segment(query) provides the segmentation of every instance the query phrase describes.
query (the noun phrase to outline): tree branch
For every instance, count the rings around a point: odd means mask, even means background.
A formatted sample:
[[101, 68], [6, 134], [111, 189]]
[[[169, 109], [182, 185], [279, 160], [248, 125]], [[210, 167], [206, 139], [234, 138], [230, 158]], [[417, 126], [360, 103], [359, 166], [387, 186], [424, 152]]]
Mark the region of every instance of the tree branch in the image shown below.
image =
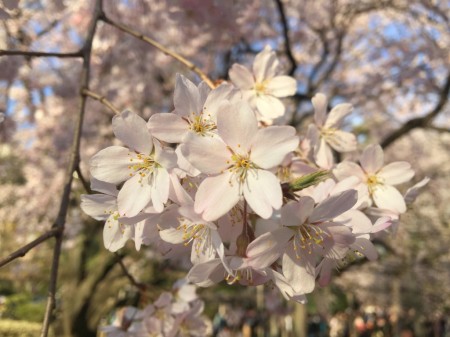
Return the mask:
[[289, 28], [286, 15], [285, 12], [284, 6], [281, 0], [275, 0], [275, 2], [277, 6], [280, 17], [283, 30], [284, 43], [285, 47], [286, 54], [291, 64], [288, 74], [292, 76], [295, 72], [297, 68], [297, 63], [292, 53], [291, 45], [289, 37]]
[[0, 49], [0, 56], [15, 56], [36, 57], [48, 57], [69, 58], [79, 58], [83, 57], [83, 55], [82, 50], [75, 52], [62, 53], [54, 52], [48, 52], [32, 51], [10, 50], [4, 50]]
[[202, 71], [196, 66], [191, 62], [182, 56], [168, 49], [162, 45], [158, 42], [120, 23], [115, 22], [103, 14], [100, 19], [108, 24], [112, 26], [149, 44], [155, 47], [160, 50], [165, 54], [172, 57], [187, 67], [198, 75], [212, 90], [215, 86], [211, 79]]
[[147, 291], [147, 285], [144, 284], [139, 282], [130, 274], [122, 260], [123, 256], [120, 255], [116, 253], [117, 259], [118, 257], [118, 262], [125, 276], [129, 279], [130, 283], [134, 285], [140, 291], [144, 292]]
[[449, 73], [443, 86], [440, 92], [439, 100], [435, 107], [429, 113], [422, 117], [414, 118], [408, 121], [399, 128], [386, 137], [381, 143], [381, 147], [385, 148], [389, 146], [398, 139], [408, 133], [412, 130], [419, 127], [423, 128], [428, 126], [433, 120], [441, 111], [447, 102], [449, 98], [450, 88], [450, 73]]
[[81, 94], [87, 96], [88, 96], [95, 100], [100, 102], [102, 104], [108, 108], [116, 114], [120, 114], [120, 112], [116, 107], [115, 109], [114, 105], [103, 96], [100, 95], [85, 88], [86, 89], [82, 89]]
[[76, 169], [76, 172], [79, 179], [83, 186], [83, 187], [88, 194], [92, 193], [92, 192], [88, 183], [86, 179], [85, 179], [83, 174], [82, 174], [80, 166], [78, 165]]
[[21, 257], [24, 257], [29, 251], [43, 242], [57, 235], [61, 230], [61, 229], [56, 227], [49, 230], [34, 240], [17, 250], [12, 253], [6, 257], [0, 260], [0, 268], [8, 264], [14, 260]]
[[[80, 94], [80, 107], [77, 116], [75, 127], [69, 166], [66, 175], [65, 183], [60, 205], [59, 212], [53, 227], [59, 229], [54, 248], [52, 265], [48, 293], [47, 304], [41, 333], [41, 337], [47, 337], [51, 319], [53, 315], [53, 311], [55, 307], [55, 298], [59, 265], [64, 227], [65, 225], [66, 217], [70, 202], [70, 196], [72, 188], [73, 174], [76, 170], [79, 164], [79, 153], [82, 127], [84, 116], [87, 96]], [[80, 88], [89, 89], [90, 64], [92, 47], [94, 37], [98, 21], [103, 14], [103, 5], [102, 0], [96, 0], [95, 9], [93, 17], [89, 27], [87, 37], [81, 50], [83, 59], [82, 69], [80, 79]]]

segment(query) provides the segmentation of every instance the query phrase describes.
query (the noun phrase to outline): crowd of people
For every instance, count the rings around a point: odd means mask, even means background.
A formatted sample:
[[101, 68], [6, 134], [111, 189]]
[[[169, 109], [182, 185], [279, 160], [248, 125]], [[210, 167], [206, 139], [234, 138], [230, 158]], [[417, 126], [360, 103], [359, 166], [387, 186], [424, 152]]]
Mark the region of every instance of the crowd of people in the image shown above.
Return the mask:
[[[450, 330], [449, 317], [443, 314], [434, 315], [429, 317], [419, 315], [412, 309], [403, 314], [399, 315], [396, 310], [385, 310], [379, 307], [368, 306], [361, 309], [340, 311], [329, 317], [318, 314], [308, 314], [306, 327], [307, 337], [450, 337]], [[297, 337], [294, 327], [293, 314], [287, 310], [283, 313], [270, 314], [266, 311], [259, 312], [253, 309], [246, 309], [233, 307], [226, 305], [221, 305], [213, 320], [213, 337]]]

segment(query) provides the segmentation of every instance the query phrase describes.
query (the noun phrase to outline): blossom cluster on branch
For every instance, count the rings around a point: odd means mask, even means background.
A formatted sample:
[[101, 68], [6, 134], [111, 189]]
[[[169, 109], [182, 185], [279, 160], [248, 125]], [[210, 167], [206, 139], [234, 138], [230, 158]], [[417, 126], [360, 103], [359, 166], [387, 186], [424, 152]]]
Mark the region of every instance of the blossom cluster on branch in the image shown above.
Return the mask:
[[115, 313], [115, 317], [112, 324], [99, 328], [107, 337], [127, 337], [150, 336], [172, 337], [193, 336], [204, 336], [208, 335], [211, 329], [211, 323], [207, 318], [202, 315], [204, 307], [204, 302], [198, 298], [195, 286], [186, 282], [186, 280], [179, 280], [174, 284], [172, 292], [164, 292], [159, 296], [157, 300], [141, 309], [129, 306], [120, 309]]
[[384, 164], [383, 151], [379, 145], [369, 145], [363, 152], [358, 163], [345, 160], [338, 163], [334, 154], [357, 151], [357, 140], [355, 135], [342, 129], [342, 122], [352, 111], [351, 104], [338, 104], [328, 113], [328, 102], [324, 94], [317, 94], [311, 99], [315, 110], [314, 124], [310, 125], [305, 135], [298, 135], [296, 129], [287, 125], [279, 125], [285, 114], [285, 108], [280, 98], [295, 95], [297, 82], [291, 77], [279, 75], [279, 62], [274, 51], [267, 47], [255, 57], [252, 71], [236, 63], [229, 72], [231, 83], [225, 82], [211, 90], [204, 81], [197, 86], [182, 75], [177, 75], [174, 97], [174, 112], [153, 114], [147, 122], [132, 111], [125, 111], [114, 117], [112, 123], [114, 134], [126, 146], [111, 146], [100, 151], [90, 159], [93, 190], [101, 193], [82, 196], [82, 209], [95, 219], [106, 221], [103, 234], [105, 248], [116, 251], [132, 238], [138, 251], [142, 244], [151, 245], [169, 258], [184, 255], [189, 252], [192, 266], [187, 276], [189, 281], [200, 286], [208, 286], [225, 280], [230, 284], [238, 283], [246, 285], [274, 284], [286, 298], [305, 303], [305, 294], [312, 292], [317, 282], [323, 286], [329, 283], [332, 270], [361, 254], [371, 260], [377, 259], [377, 251], [371, 240], [378, 233], [398, 224], [399, 216], [406, 211], [406, 204], [412, 202], [426, 180], [413, 187], [403, 196], [395, 186], [409, 181], [415, 175], [408, 162]]

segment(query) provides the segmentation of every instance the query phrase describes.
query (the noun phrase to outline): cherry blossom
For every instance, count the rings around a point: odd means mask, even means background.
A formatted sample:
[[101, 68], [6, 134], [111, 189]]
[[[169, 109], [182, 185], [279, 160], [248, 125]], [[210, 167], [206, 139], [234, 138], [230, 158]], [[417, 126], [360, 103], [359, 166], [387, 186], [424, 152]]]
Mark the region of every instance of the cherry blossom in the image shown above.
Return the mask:
[[251, 106], [256, 110], [258, 119], [270, 125], [275, 118], [283, 116], [285, 112], [285, 108], [283, 104], [278, 98], [294, 95], [297, 89], [296, 80], [289, 76], [277, 76], [279, 64], [276, 54], [268, 45], [260, 53], [256, 55], [251, 73], [246, 67], [239, 64], [234, 64], [229, 71], [229, 75], [233, 84], [241, 90], [243, 99], [250, 102]]

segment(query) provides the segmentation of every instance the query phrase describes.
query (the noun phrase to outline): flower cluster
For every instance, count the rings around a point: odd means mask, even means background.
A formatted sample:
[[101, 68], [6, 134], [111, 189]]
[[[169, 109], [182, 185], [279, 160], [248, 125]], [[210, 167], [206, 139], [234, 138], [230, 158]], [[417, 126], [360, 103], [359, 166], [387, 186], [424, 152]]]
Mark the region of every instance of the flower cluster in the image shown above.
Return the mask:
[[92, 189], [101, 193], [82, 196], [82, 209], [97, 220], [105, 220], [104, 246], [112, 252], [122, 248], [129, 239], [134, 240], [137, 249], [150, 244], [168, 257], [184, 255], [189, 251], [192, 267], [188, 274], [189, 281], [203, 287], [223, 281], [247, 285], [274, 284], [285, 297], [302, 302], [306, 294], [313, 291], [316, 284], [325, 285], [329, 282], [332, 270], [350, 259], [363, 255], [372, 260], [377, 258], [377, 252], [371, 240], [375, 234], [397, 223], [400, 216], [427, 181], [422, 181], [403, 196], [394, 186], [409, 181], [415, 174], [407, 162], [397, 162], [384, 165], [383, 151], [379, 145], [370, 145], [363, 152], [358, 164], [350, 161], [336, 162], [334, 154], [357, 151], [356, 136], [342, 129], [342, 120], [352, 112], [351, 104], [338, 104], [327, 114], [328, 103], [324, 94], [313, 96], [314, 122], [302, 138], [292, 126], [278, 125], [286, 109], [279, 98], [296, 94], [296, 81], [288, 76], [278, 76], [278, 61], [274, 51], [266, 47], [255, 59], [252, 72], [237, 63], [230, 70], [231, 83], [224, 83], [212, 90], [204, 83], [196, 85], [181, 75], [177, 76], [174, 97], [174, 112], [154, 114], [147, 122], [133, 112], [126, 111], [114, 117], [112, 122], [114, 134], [126, 146], [112, 146], [98, 152], [91, 160]]
[[117, 311], [114, 320], [111, 325], [105, 326], [100, 328], [106, 337], [131, 337], [146, 336], [173, 337], [204, 336], [208, 335], [211, 328], [211, 323], [207, 318], [202, 315], [204, 307], [204, 302], [199, 299], [196, 294], [196, 287], [185, 280], [179, 280], [174, 284], [172, 292], [163, 292], [154, 303], [148, 305], [141, 310], [134, 307], [126, 307]]

